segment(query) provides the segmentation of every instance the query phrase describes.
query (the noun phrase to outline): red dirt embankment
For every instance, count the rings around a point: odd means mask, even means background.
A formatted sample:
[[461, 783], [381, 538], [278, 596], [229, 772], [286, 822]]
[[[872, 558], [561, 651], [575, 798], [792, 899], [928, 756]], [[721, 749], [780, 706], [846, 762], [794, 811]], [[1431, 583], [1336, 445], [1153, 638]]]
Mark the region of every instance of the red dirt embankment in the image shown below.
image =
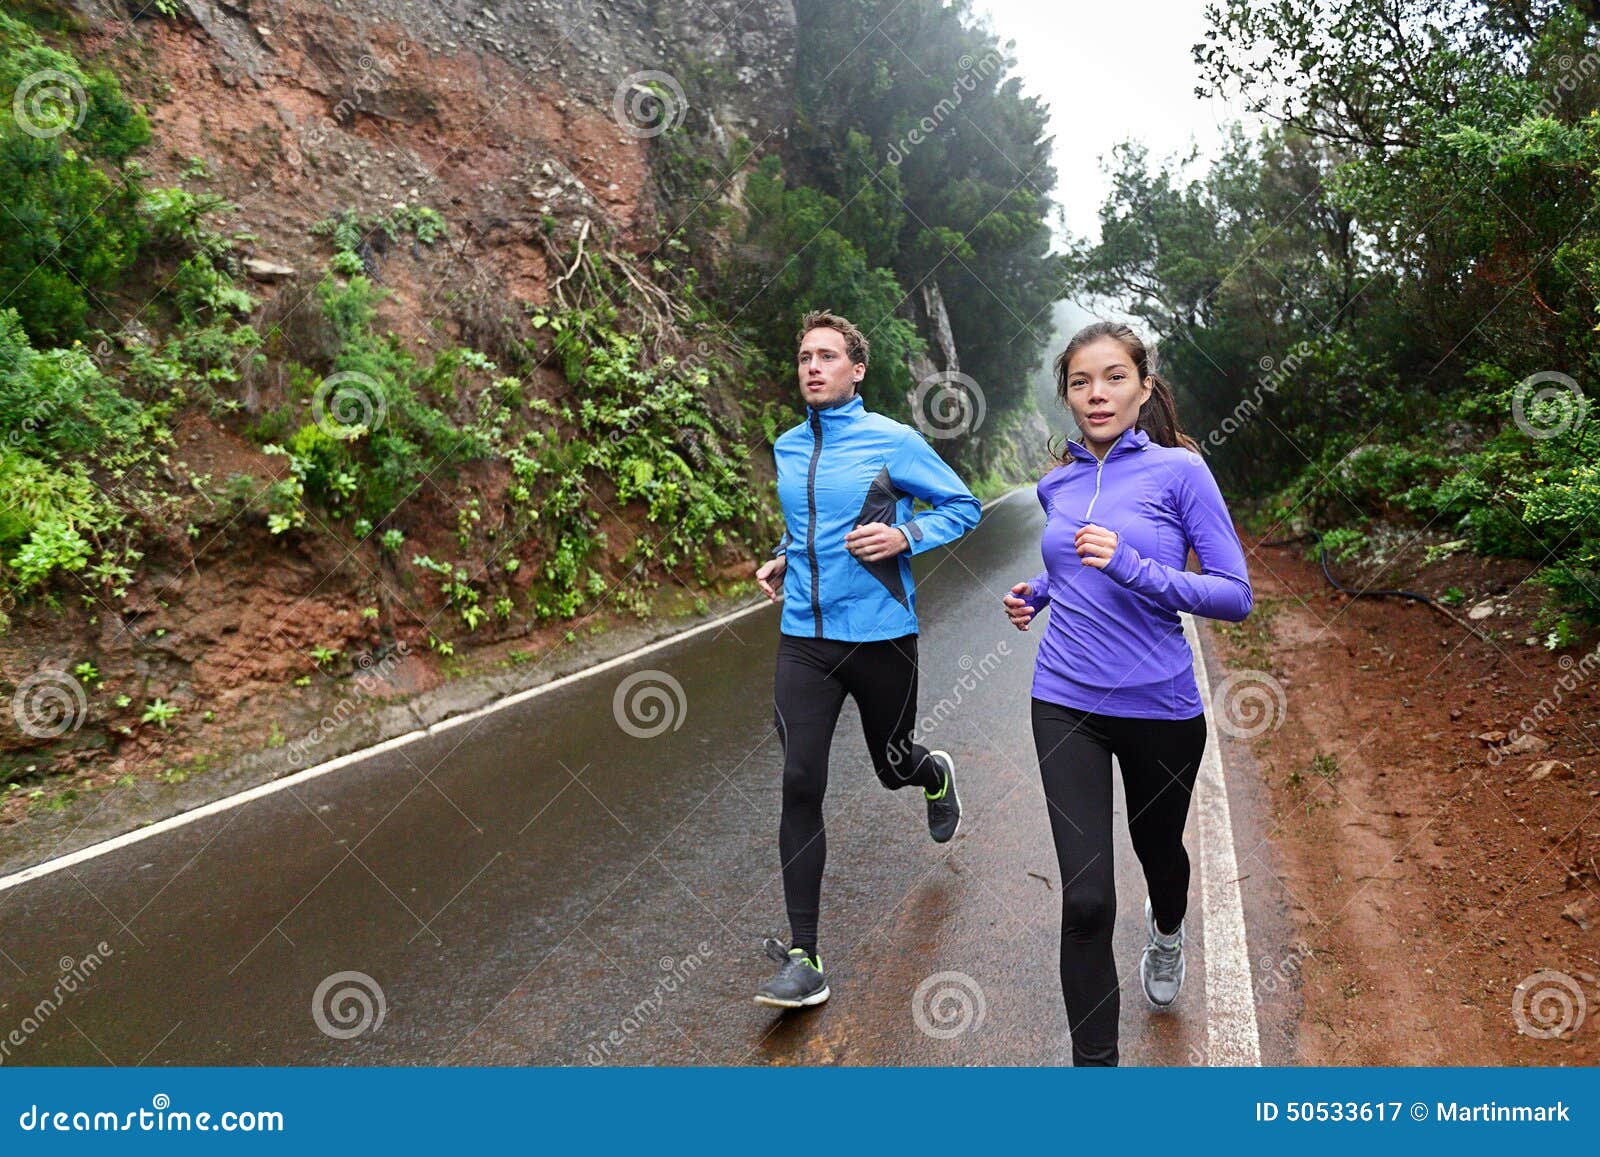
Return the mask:
[[[1421, 603], [1390, 598], [1351, 598], [1330, 588], [1303, 546], [1267, 547], [1247, 541], [1258, 607], [1247, 623], [1218, 629], [1229, 670], [1260, 673], [1235, 685], [1256, 687], [1268, 713], [1235, 723], [1237, 764], [1262, 776], [1272, 808], [1267, 835], [1285, 871], [1266, 885], [1280, 890], [1311, 954], [1300, 967], [1303, 1001], [1297, 1058], [1313, 1065], [1593, 1064], [1600, 1060], [1600, 652], [1594, 637], [1552, 652], [1534, 623], [1543, 593], [1526, 581], [1531, 564], [1459, 556], [1422, 566], [1423, 542], [1401, 549], [1380, 574], [1335, 565], [1334, 573], [1347, 586], [1403, 587], [1436, 596], [1454, 587], [1466, 596], [1449, 617]], [[1241, 847], [1240, 873], [1264, 872], [1262, 861]]]

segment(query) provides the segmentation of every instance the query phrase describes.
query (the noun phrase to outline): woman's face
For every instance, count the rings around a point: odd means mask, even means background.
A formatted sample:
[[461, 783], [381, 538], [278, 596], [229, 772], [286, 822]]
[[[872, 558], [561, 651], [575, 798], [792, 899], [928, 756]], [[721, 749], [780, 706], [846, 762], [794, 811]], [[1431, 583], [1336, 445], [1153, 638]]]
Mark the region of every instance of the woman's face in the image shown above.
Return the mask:
[[1148, 380], [1139, 380], [1131, 355], [1122, 343], [1111, 337], [1101, 337], [1083, 346], [1072, 357], [1068, 366], [1066, 394], [1068, 405], [1086, 446], [1100, 456], [1126, 430], [1135, 425], [1141, 407], [1154, 388]]

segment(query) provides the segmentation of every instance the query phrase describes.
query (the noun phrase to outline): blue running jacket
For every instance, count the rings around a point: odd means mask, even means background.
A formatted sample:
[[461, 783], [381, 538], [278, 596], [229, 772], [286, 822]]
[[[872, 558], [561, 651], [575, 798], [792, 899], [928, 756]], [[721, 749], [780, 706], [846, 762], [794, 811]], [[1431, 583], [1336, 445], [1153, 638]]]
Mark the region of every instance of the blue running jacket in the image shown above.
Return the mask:
[[[778, 491], [787, 530], [773, 555], [787, 554], [780, 632], [797, 636], [863, 643], [918, 633], [910, 556], [953, 541], [977, 525], [981, 504], [916, 429], [865, 409], [859, 395], [829, 409], [807, 406], [807, 421], [784, 432], [774, 444]], [[845, 548], [845, 535], [856, 527], [876, 521], [903, 531], [911, 550], [873, 564], [860, 561]], [[934, 507], [913, 517], [912, 498], [922, 499]]]

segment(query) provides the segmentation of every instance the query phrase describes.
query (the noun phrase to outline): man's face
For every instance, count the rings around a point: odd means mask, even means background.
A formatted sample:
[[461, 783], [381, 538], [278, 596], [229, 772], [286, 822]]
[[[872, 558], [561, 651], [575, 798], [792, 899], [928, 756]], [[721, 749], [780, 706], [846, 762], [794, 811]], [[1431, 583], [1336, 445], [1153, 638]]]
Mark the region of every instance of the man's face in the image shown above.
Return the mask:
[[799, 384], [806, 405], [822, 408], [830, 407], [848, 400], [855, 391], [855, 385], [865, 376], [865, 367], [850, 360], [843, 334], [833, 328], [819, 327], [807, 331], [802, 340], [797, 361]]

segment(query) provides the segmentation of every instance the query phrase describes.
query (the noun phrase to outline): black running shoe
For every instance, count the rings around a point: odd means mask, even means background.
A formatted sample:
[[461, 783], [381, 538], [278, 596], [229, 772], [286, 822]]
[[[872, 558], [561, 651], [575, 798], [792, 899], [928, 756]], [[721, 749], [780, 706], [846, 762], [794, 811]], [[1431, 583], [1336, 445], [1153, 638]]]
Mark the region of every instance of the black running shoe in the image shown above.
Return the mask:
[[944, 750], [931, 751], [929, 755], [942, 763], [945, 773], [944, 786], [937, 795], [924, 792], [927, 803], [927, 812], [929, 832], [934, 841], [942, 843], [951, 840], [958, 830], [961, 816], [961, 806], [953, 779], [953, 758]]
[[821, 969], [820, 958], [808, 958], [801, 948], [786, 949], [778, 940], [768, 938], [764, 943], [765, 954], [782, 964], [777, 973], [760, 986], [754, 998], [755, 1002], [769, 1006], [788, 1009], [814, 1006], [825, 1002], [830, 994]]

